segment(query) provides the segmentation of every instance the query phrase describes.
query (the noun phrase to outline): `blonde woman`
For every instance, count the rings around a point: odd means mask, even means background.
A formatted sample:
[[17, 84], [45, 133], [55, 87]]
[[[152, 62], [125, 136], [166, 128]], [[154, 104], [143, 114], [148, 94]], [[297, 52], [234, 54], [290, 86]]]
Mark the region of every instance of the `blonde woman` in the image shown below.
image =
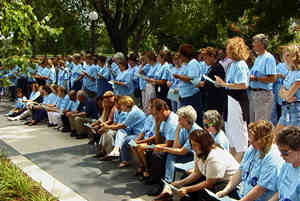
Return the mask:
[[294, 44], [283, 47], [283, 58], [289, 69], [290, 70], [286, 77], [280, 90], [280, 96], [283, 100], [282, 107], [282, 114], [277, 125], [275, 132], [278, 133], [283, 127], [288, 126], [295, 126], [299, 127], [300, 125], [300, 68], [300, 48], [299, 44]]
[[225, 131], [229, 141], [230, 145], [230, 151], [238, 161], [242, 161], [241, 160], [243, 153], [247, 150], [248, 146], [248, 139], [247, 122], [249, 122], [249, 102], [247, 93], [247, 89], [249, 85], [249, 81], [250, 77], [248, 67], [245, 61], [246, 61], [249, 56], [249, 52], [248, 48], [243, 39], [239, 37], [228, 39], [226, 49], [226, 53], [230, 59], [234, 60], [230, 65], [226, 73], [226, 82], [222, 80], [219, 76], [215, 76], [216, 80], [216, 85], [219, 86], [225, 87], [228, 97], [227, 101], [228, 101], [227, 105], [224, 109]]
[[[251, 145], [245, 154], [242, 161], [240, 165], [239, 171], [234, 174], [225, 188], [217, 193], [218, 197], [222, 197], [231, 193], [231, 196], [241, 201], [266, 201], [270, 199], [276, 191], [276, 178], [283, 163], [283, 159], [280, 157], [280, 153], [278, 147], [274, 144], [273, 125], [268, 121], [264, 120], [260, 120], [253, 123], [249, 124], [249, 137]], [[233, 196], [233, 193], [238, 184], [242, 184], [238, 195]]]

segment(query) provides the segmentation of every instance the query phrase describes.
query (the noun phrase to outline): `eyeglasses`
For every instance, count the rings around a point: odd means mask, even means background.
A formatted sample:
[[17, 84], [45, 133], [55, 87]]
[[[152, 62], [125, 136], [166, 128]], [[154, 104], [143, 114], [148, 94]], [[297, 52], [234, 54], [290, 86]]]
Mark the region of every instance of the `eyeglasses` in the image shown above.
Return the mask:
[[215, 125], [211, 122], [209, 123], [205, 123], [204, 122], [203, 127], [207, 129], [208, 128], [212, 126], [213, 126]]

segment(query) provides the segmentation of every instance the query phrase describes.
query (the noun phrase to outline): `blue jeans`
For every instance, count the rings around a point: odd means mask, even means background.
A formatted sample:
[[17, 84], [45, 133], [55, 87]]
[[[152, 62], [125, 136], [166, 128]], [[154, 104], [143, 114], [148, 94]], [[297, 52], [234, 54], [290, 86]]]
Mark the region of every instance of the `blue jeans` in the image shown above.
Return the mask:
[[121, 145], [120, 154], [120, 161], [129, 161], [130, 157], [129, 153], [130, 149], [130, 145], [128, 144], [129, 142], [137, 137], [136, 135], [129, 135], [125, 137], [125, 140], [122, 146]]
[[174, 181], [175, 173], [175, 163], [183, 163], [188, 162], [193, 160], [193, 154], [191, 153], [189, 153], [185, 155], [178, 155], [168, 154], [167, 156], [165, 168], [165, 180], [168, 182], [172, 182]]

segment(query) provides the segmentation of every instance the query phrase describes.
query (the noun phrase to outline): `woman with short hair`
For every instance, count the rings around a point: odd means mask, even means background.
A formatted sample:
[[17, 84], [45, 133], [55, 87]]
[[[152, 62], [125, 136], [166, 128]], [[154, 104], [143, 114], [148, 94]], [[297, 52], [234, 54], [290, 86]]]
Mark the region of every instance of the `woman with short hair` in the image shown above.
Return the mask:
[[236, 187], [241, 183], [241, 187], [238, 195], [232, 196], [236, 199], [238, 199], [241, 201], [266, 201], [270, 199], [276, 191], [276, 177], [278, 174], [283, 162], [278, 149], [276, 145], [274, 145], [274, 140], [273, 127], [272, 123], [265, 120], [259, 120], [249, 125], [249, 137], [251, 145], [248, 150], [244, 155], [243, 159], [240, 165], [239, 171], [238, 171], [233, 175], [228, 184], [223, 190], [217, 193], [218, 197], [222, 197], [231, 193], [235, 191]]
[[280, 170], [280, 173], [275, 183], [277, 191], [270, 201], [296, 201], [300, 200], [300, 192], [299, 194], [300, 186], [300, 179], [299, 181], [300, 175], [300, 131], [299, 127], [290, 126], [283, 129], [276, 137], [276, 143], [278, 146], [282, 156], [285, 162]]
[[283, 85], [280, 90], [280, 96], [283, 100], [282, 107], [282, 114], [277, 125], [275, 133], [278, 133], [283, 127], [288, 126], [295, 126], [300, 127], [300, 45], [296, 44], [291, 45], [285, 46], [283, 48], [283, 57], [285, 62], [290, 70], [283, 82]]

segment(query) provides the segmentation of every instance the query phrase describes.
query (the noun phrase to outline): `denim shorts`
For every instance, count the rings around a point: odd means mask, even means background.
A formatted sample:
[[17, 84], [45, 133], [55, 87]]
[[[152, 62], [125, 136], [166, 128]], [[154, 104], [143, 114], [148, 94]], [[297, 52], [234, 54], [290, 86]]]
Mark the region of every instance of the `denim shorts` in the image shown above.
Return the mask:
[[284, 104], [282, 106], [282, 112], [281, 116], [279, 120], [279, 124], [285, 126], [295, 126], [300, 127], [300, 102], [294, 102], [296, 103]]

